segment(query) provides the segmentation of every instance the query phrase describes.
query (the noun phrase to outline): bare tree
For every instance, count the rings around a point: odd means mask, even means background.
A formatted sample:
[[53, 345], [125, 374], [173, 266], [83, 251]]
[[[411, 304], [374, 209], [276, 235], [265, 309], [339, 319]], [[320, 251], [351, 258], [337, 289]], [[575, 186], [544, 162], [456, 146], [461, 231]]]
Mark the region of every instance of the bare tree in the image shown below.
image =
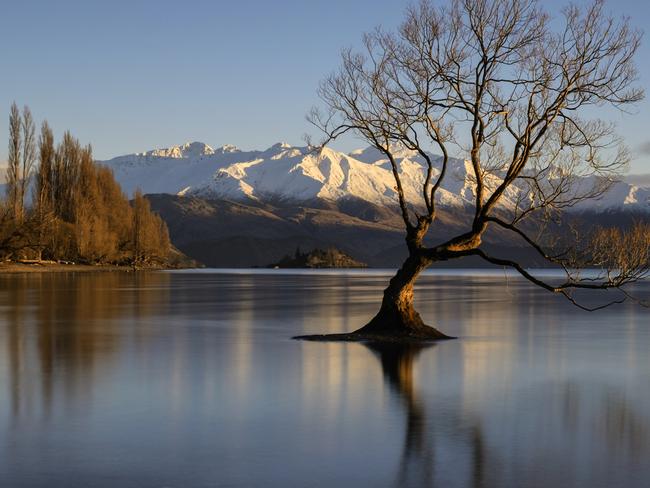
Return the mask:
[[25, 209], [25, 198], [27, 195], [27, 191], [34, 168], [36, 157], [35, 130], [35, 126], [31, 112], [29, 108], [25, 106], [22, 111], [21, 126], [22, 137], [21, 160], [19, 180], [19, 192], [20, 220], [24, 219]]
[[54, 139], [52, 131], [47, 122], [43, 121], [38, 145], [39, 149], [39, 165], [36, 174], [36, 183], [34, 193], [34, 201], [36, 208], [36, 217], [39, 223], [37, 243], [38, 247], [38, 259], [42, 259], [42, 252], [45, 247], [45, 241], [51, 238], [51, 227], [54, 217], [52, 180], [55, 152]]
[[[630, 232], [598, 230], [561, 251], [536, 235], [528, 235], [524, 222], [534, 219], [541, 228], [568, 208], [605, 193], [628, 162], [630, 155], [610, 123], [594, 117], [603, 106], [623, 109], [643, 99], [643, 91], [637, 87], [634, 59], [642, 35], [630, 28], [627, 19], [617, 20], [606, 15], [602, 0], [585, 7], [566, 6], [559, 19], [553, 19], [533, 0], [452, 0], [445, 6], [435, 6], [426, 0], [407, 10], [405, 21], [395, 34], [378, 29], [364, 36], [364, 52], [343, 51], [341, 68], [321, 83], [319, 94], [328, 110], [324, 113], [314, 109], [308, 118], [327, 135], [323, 145], [349, 132], [367, 140], [389, 160], [395, 181], [396, 200], [405, 226], [409, 256], [386, 288], [380, 310], [368, 324], [349, 337], [395, 335], [434, 339], [447, 337], [434, 328], [425, 325], [413, 305], [413, 285], [418, 275], [432, 263], [473, 255], [493, 264], [512, 268], [534, 284], [564, 296], [581, 307], [573, 294], [576, 289], [618, 289], [647, 275], [649, 261], [650, 229], [641, 223]], [[463, 156], [471, 165], [474, 200], [465, 231], [444, 242], [428, 245], [423, 241], [436, 217], [436, 195], [447, 175], [451, 154]], [[493, 226], [523, 241], [545, 259], [563, 268], [566, 275], [560, 282], [548, 282], [531, 274], [517, 261], [487, 254], [481, 245], [484, 234]], [[423, 162], [423, 181], [419, 201], [406, 198], [396, 149], [411, 149]], [[602, 271], [596, 278], [579, 273], [579, 267], [598, 265]], [[621, 297], [608, 303], [623, 301], [627, 296], [623, 291]]]

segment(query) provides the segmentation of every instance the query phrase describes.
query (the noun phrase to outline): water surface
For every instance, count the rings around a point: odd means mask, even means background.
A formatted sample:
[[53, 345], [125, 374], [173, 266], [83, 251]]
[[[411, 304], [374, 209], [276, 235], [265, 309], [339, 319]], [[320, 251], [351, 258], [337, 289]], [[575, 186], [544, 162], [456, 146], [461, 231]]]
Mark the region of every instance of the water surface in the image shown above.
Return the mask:
[[[0, 487], [137, 487], [292, 486], [593, 487], [650, 487], [650, 317], [648, 309], [626, 305], [588, 314], [565, 301], [503, 273], [445, 271], [424, 275], [417, 289], [418, 306], [426, 321], [461, 339], [423, 348], [385, 348], [360, 344], [295, 342], [289, 337], [299, 334], [344, 332], [362, 325], [376, 310], [388, 276], [385, 272], [290, 272], [261, 271], [201, 272], [28, 274], [0, 275]], [[636, 291], [647, 296], [650, 288], [643, 283]]]

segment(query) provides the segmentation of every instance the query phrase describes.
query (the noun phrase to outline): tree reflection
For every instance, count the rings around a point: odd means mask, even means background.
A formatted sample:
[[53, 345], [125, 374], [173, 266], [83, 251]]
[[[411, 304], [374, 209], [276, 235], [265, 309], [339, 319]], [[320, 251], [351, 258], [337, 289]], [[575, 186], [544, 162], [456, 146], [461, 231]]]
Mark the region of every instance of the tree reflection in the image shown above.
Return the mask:
[[[441, 434], [436, 432], [436, 424], [443, 422], [452, 424], [447, 426], [462, 434], [463, 442], [468, 448], [465, 461], [469, 470], [463, 474], [469, 476], [466, 484], [477, 488], [488, 486], [485, 477], [486, 473], [485, 469], [487, 454], [483, 432], [479, 420], [463, 418], [459, 415], [436, 419], [435, 423], [430, 423], [427, 418], [426, 404], [419, 398], [414, 379], [414, 367], [421, 352], [434, 344], [402, 344], [366, 343], [365, 345], [380, 361], [384, 380], [392, 392], [404, 407], [406, 415], [405, 438], [395, 483], [397, 487], [418, 487], [433, 486], [436, 480], [435, 473], [436, 461], [435, 457], [436, 439]], [[461, 456], [461, 452], [454, 455]], [[459, 473], [460, 478], [465, 477]]]
[[422, 350], [431, 346], [414, 344], [397, 344], [367, 343], [366, 346], [380, 359], [384, 380], [391, 390], [403, 404], [406, 411], [406, 433], [396, 482], [396, 486], [430, 486], [433, 481], [434, 446], [431, 438], [427, 436], [426, 413], [423, 405], [416, 393], [413, 374], [414, 363]]
[[119, 348], [120, 335], [114, 328], [125, 326], [121, 319], [128, 316], [137, 318], [138, 325], [133, 332], [136, 336], [142, 333], [142, 319], [160, 311], [159, 304], [166, 302], [167, 294], [164, 284], [169, 278], [164, 274], [102, 272], [98, 273], [40, 273], [8, 275], [1, 278], [0, 289], [6, 305], [3, 318], [6, 325], [4, 337], [0, 329], [0, 344], [4, 341], [11, 396], [12, 416], [31, 415], [39, 411], [47, 418], [56, 401], [82, 407], [91, 401], [93, 388], [97, 375], [107, 373], [109, 365]]

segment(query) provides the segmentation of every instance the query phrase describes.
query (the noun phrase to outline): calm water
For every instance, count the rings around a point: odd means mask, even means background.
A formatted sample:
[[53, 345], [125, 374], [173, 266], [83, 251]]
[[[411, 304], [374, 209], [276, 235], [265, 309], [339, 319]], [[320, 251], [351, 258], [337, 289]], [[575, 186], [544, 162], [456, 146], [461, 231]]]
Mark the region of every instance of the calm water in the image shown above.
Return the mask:
[[[376, 310], [387, 276], [380, 273], [192, 272], [0, 275], [0, 487], [204, 487], [227, 486], [298, 487], [323, 486], [560, 487], [649, 487], [650, 475], [650, 310], [625, 305], [594, 313], [581, 312], [559, 298], [497, 273], [448, 273], [423, 276], [418, 289], [419, 309], [427, 321], [462, 339], [424, 348], [385, 349], [358, 344], [306, 343], [289, 340], [295, 334], [347, 331], [360, 326]], [[637, 290], [647, 296], [650, 288], [646, 283]]]

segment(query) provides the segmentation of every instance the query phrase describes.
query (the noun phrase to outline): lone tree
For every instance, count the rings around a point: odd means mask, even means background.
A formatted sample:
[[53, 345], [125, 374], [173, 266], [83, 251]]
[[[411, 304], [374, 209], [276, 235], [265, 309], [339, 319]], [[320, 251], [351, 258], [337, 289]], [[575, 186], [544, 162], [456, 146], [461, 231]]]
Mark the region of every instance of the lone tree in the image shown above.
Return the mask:
[[[470, 256], [513, 269], [534, 284], [564, 296], [583, 309], [575, 294], [576, 289], [620, 289], [620, 297], [604, 305], [621, 302], [630, 295], [620, 288], [647, 275], [649, 259], [650, 231], [646, 224], [638, 224], [630, 230], [595, 229], [583, 234], [563, 251], [543, 233], [532, 235], [525, 224], [532, 221], [540, 228], [559, 217], [565, 209], [604, 193], [629, 162], [629, 153], [611, 124], [596, 117], [605, 107], [624, 109], [643, 99], [643, 90], [637, 87], [634, 59], [642, 35], [630, 28], [628, 20], [608, 17], [600, 0], [586, 7], [568, 6], [553, 20], [534, 0], [453, 0], [441, 7], [426, 0], [407, 10], [404, 22], [394, 34], [378, 29], [364, 36], [363, 52], [343, 51], [341, 68], [321, 83], [319, 94], [328, 110], [313, 110], [308, 119], [326, 134], [323, 145], [347, 133], [355, 133], [382, 153], [391, 164], [399, 209], [405, 225], [408, 257], [385, 290], [380, 310], [369, 323], [354, 333], [337, 335], [334, 339], [364, 339], [390, 336], [417, 339], [442, 339], [448, 336], [424, 324], [413, 304], [413, 285], [419, 274], [432, 263]], [[436, 196], [445, 178], [449, 178], [448, 166], [452, 153], [471, 162], [474, 206], [467, 214], [466, 231], [444, 242], [428, 245], [424, 240], [436, 216]], [[493, 226], [523, 241], [546, 260], [561, 267], [567, 275], [556, 284], [532, 275], [517, 261], [488, 254], [482, 247], [482, 237]], [[423, 161], [421, 197], [416, 201], [406, 199], [396, 150], [410, 149]], [[600, 268], [598, 277], [580, 275], [579, 269], [587, 266]], [[504, 205], [507, 196], [514, 205]]]

